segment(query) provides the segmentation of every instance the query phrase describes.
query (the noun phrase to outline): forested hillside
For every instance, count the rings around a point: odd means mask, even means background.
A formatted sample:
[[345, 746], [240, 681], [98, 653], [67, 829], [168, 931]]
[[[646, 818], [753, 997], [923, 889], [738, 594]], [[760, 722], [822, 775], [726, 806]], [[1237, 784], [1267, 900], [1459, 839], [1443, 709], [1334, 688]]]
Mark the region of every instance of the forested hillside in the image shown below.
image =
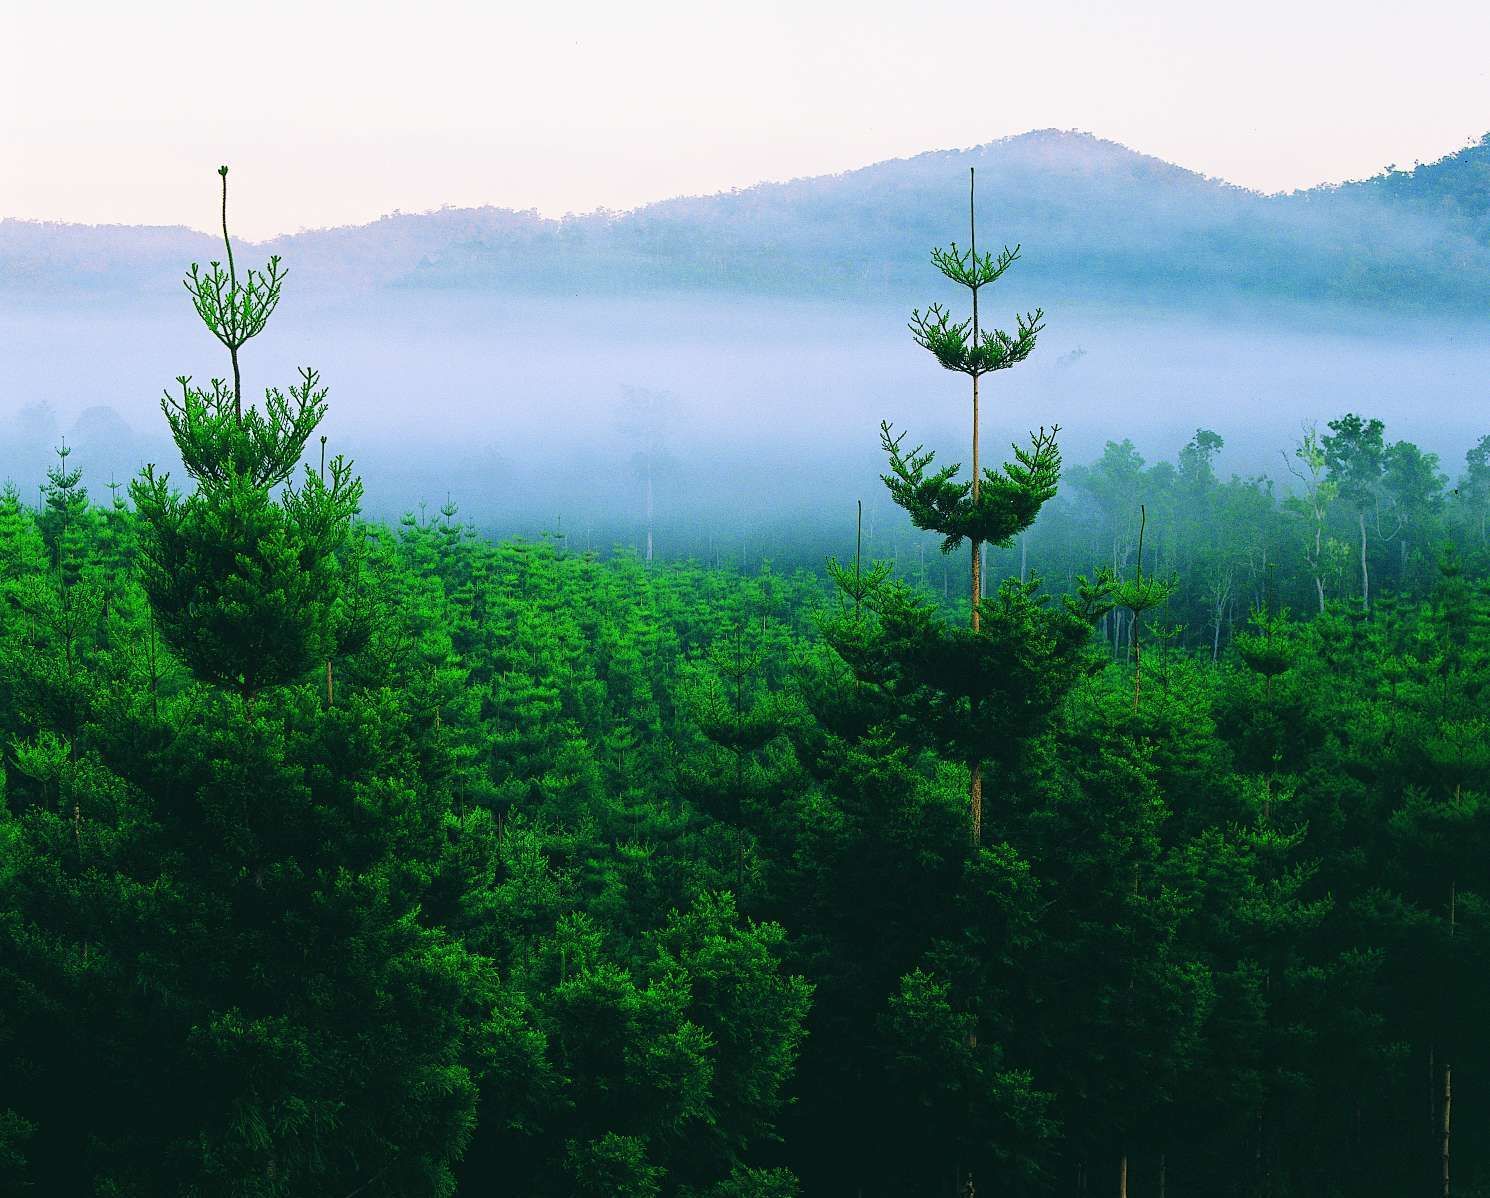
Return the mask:
[[119, 504], [88, 505], [63, 476], [40, 516], [9, 493], [0, 505], [5, 595], [0, 701], [6, 747], [0, 1041], [10, 1193], [173, 1193], [261, 1176], [270, 1163], [328, 1194], [384, 1173], [387, 1194], [437, 1193], [448, 1169], [464, 1194], [785, 1193], [789, 1165], [808, 1194], [909, 1194], [964, 1159], [1009, 1193], [1112, 1192], [1119, 1149], [1130, 1150], [1135, 1188], [1154, 1194], [1162, 1165], [1172, 1192], [1400, 1194], [1440, 1152], [1441, 1063], [1453, 1061], [1460, 1177], [1483, 1174], [1487, 968], [1484, 686], [1490, 678], [1490, 609], [1481, 550], [1433, 565], [1420, 600], [1259, 615], [1222, 655], [1156, 647], [1139, 709], [1132, 707], [1132, 665], [1095, 646], [1053, 715], [987, 783], [982, 849], [967, 846], [964, 783], [945, 756], [899, 742], [894, 712], [865, 711], [812, 616], [839, 607], [818, 579], [567, 552], [561, 540], [483, 544], [446, 519], [362, 530], [374, 596], [358, 646], [333, 654], [331, 706], [323, 666], [250, 704], [197, 679], [162, 645], [137, 579], [139, 518]]
[[[1023, 280], [1064, 302], [1115, 301], [1182, 310], [1269, 299], [1430, 313], [1478, 311], [1490, 273], [1484, 231], [1490, 219], [1485, 183], [1490, 144], [1484, 141], [1433, 163], [1392, 170], [1358, 183], [1267, 197], [1083, 133], [1042, 130], [965, 149], [934, 151], [834, 175], [760, 184], [718, 195], [670, 199], [622, 213], [598, 212], [553, 218], [496, 207], [391, 214], [365, 226], [300, 232], [278, 238], [264, 248], [294, 258], [311, 291], [344, 299], [385, 289], [478, 291], [497, 295], [648, 294], [715, 292], [839, 298], [901, 293], [924, 277], [921, 246], [935, 241], [958, 210], [957, 181], [970, 166], [979, 169], [1001, 238], [1030, 248]], [[182, 259], [211, 256], [213, 238], [188, 229], [66, 225], [4, 219], [0, 224], [0, 271], [11, 299], [165, 294]]]
[[886, 488], [904, 526], [925, 535], [895, 561], [864, 549], [802, 569], [583, 551], [562, 534], [489, 542], [462, 525], [458, 504], [387, 527], [361, 519], [365, 480], [318, 435], [331, 393], [313, 369], [260, 399], [244, 349], [274, 314], [283, 272], [214, 262], [187, 276], [195, 311], [226, 351], [223, 378], [169, 387], [161, 405], [185, 478], [152, 467], [111, 494], [64, 445], [37, 501], [0, 491], [0, 1195], [740, 1198], [1150, 1194], [1379, 1198], [1425, 1192], [1490, 1193], [1490, 746], [1490, 562], [1486, 441], [1471, 450], [1455, 490], [1435, 459], [1355, 413], [1308, 432], [1289, 454], [1299, 485], [1283, 504], [1258, 482], [1215, 477], [1216, 436], [1201, 429], [1173, 463], [1148, 467], [1119, 442], [1095, 465], [1063, 471], [1059, 429], [1039, 429], [991, 468], [979, 455], [980, 386], [1035, 352], [1044, 314], [984, 327], [977, 297], [1020, 261], [969, 241], [932, 258], [972, 308], [916, 310], [913, 339], [970, 387], [972, 473], [932, 456], [897, 422], [881, 425]]

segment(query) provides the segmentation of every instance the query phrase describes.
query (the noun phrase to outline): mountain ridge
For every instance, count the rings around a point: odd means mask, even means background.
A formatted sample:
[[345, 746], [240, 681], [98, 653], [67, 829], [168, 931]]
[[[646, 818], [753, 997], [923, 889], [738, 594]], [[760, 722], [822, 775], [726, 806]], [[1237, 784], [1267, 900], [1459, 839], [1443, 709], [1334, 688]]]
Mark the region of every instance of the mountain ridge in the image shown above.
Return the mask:
[[[1203, 182], [1262, 197], [1295, 193], [1266, 193], [1188, 168], [1084, 130], [1048, 127], [1015, 134], [965, 147], [944, 147], [878, 160], [841, 171], [768, 179], [710, 192], [689, 193], [652, 200], [624, 209], [598, 208], [545, 217], [534, 208], [522, 209], [500, 204], [446, 205], [413, 211], [395, 209], [366, 221], [337, 225], [314, 226], [259, 239], [237, 238], [243, 246], [271, 247], [302, 237], [362, 230], [402, 219], [431, 218], [453, 213], [501, 213], [549, 224], [593, 218], [617, 218], [672, 204], [706, 201], [760, 190], [855, 176], [906, 163], [963, 156], [1004, 146], [1047, 139], [1059, 139], [1112, 151]], [[0, 227], [9, 224], [52, 229], [123, 230], [176, 235], [216, 241], [216, 232], [181, 224], [161, 225], [57, 220], [49, 218], [0, 216]], [[1319, 184], [1304, 191], [1344, 185]]]
[[[957, 236], [965, 216], [967, 166], [979, 167], [980, 223], [992, 233], [1027, 246], [1022, 280], [1072, 296], [1139, 296], [1186, 304], [1197, 294], [1267, 295], [1391, 307], [1474, 306], [1490, 293], [1490, 138], [1429, 163], [1360, 180], [1266, 195], [1081, 131], [1044, 129], [959, 149], [930, 150], [838, 172], [657, 201], [624, 212], [600, 211], [556, 217], [494, 206], [391, 213], [365, 224], [306, 230], [251, 244], [255, 253], [281, 253], [314, 291], [348, 295], [371, 289], [473, 289], [521, 295], [586, 289], [615, 293], [697, 289], [840, 296], [925, 286], [925, 250]], [[187, 259], [209, 260], [217, 248], [214, 236], [181, 226], [84, 225], [0, 219], [0, 274], [9, 293], [61, 296], [78, 292], [141, 293], [175, 278]]]

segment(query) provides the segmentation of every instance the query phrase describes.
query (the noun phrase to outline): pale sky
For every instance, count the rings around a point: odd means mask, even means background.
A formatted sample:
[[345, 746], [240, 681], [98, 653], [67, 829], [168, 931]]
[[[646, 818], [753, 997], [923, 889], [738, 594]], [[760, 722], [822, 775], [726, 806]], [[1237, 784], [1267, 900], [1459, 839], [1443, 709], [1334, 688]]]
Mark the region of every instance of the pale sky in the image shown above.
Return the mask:
[[1490, 4], [1482, 0], [1059, 0], [833, 3], [810, 0], [566, 0], [562, 2], [310, 0], [204, 4], [199, 0], [2, 0], [5, 61], [0, 73], [0, 217], [211, 227], [219, 162], [233, 166], [235, 231], [252, 239], [309, 227], [362, 223], [390, 211], [491, 204], [557, 215], [836, 171], [928, 150], [969, 146], [1035, 128], [1079, 128], [1208, 174], [1268, 192], [1357, 177], [1457, 150], [1490, 128]]

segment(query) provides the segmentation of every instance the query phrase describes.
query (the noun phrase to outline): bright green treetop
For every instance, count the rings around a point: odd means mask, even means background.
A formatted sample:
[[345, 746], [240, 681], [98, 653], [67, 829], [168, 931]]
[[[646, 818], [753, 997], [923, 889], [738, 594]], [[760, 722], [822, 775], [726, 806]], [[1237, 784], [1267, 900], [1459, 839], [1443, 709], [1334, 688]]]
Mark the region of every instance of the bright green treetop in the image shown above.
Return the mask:
[[206, 275], [194, 264], [186, 282], [198, 316], [231, 354], [233, 383], [213, 378], [207, 388], [194, 387], [189, 376], [178, 377], [179, 394], [165, 394], [161, 406], [195, 491], [185, 496], [170, 486], [170, 476], [149, 464], [130, 489], [140, 515], [143, 580], [163, 635], [198, 678], [239, 691], [245, 698], [298, 677], [330, 654], [347, 633], [340, 604], [348, 574], [355, 566], [350, 534], [363, 489], [350, 464], [337, 455], [318, 473], [307, 465], [298, 487], [291, 480], [309, 438], [326, 412], [326, 392], [315, 371], [307, 368], [287, 393], [269, 387], [261, 409], [242, 403], [239, 352], [246, 342], [260, 333], [277, 305], [285, 273], [273, 257], [264, 272], [250, 271], [242, 284], [236, 274], [226, 219], [227, 167], [221, 168], [227, 272], [215, 261]]

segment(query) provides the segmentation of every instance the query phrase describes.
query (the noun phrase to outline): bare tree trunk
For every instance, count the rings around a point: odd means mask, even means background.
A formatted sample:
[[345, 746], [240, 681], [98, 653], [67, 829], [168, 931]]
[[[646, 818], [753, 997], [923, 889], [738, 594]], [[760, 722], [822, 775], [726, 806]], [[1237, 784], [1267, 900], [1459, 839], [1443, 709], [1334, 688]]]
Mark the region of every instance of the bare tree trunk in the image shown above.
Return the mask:
[[[1135, 714], [1139, 711], [1141, 687], [1141, 608], [1135, 606], [1132, 617], [1132, 638], [1134, 669], [1133, 709]], [[1142, 603], [1143, 544], [1146, 527], [1146, 506], [1140, 504], [1141, 519], [1138, 546], [1138, 560], [1136, 580], [1140, 592], [1135, 598], [1135, 603]]]
[[[975, 848], [981, 840], [982, 762], [972, 762], [970, 775], [969, 798], [971, 841]], [[971, 546], [971, 628], [976, 634], [981, 628], [979, 605], [982, 582], [980, 555], [981, 546], [974, 541]], [[974, 374], [972, 386], [973, 399], [972, 484], [972, 497], [976, 505], [980, 493], [979, 470], [979, 424], [978, 379]]]
[[1128, 1157], [1126, 1153], [1123, 1153], [1120, 1159], [1119, 1170], [1119, 1185], [1118, 1198], [1128, 1198]]
[[[332, 660], [329, 655], [325, 663], [326, 699], [326, 704], [328, 711], [334, 704], [333, 673], [333, 665]], [[324, 486], [325, 476], [327, 436], [323, 433], [320, 437], [320, 466], [319, 471], [320, 481]], [[447, 508], [449, 498], [447, 494]]]
[[1361, 509], [1358, 514], [1361, 539], [1360, 559], [1362, 576], [1362, 611], [1369, 610], [1369, 579], [1367, 553], [1367, 534], [1364, 509]]
[[[222, 185], [222, 227], [229, 268], [230, 288], [236, 292], [236, 273], [233, 253], [228, 234], [227, 219], [227, 167], [221, 169]], [[242, 427], [241, 390], [241, 377], [238, 353], [239, 346], [228, 343], [233, 371], [233, 386], [235, 421], [238, 426]]]
[[646, 482], [646, 547], [645, 558], [646, 562], [651, 563], [653, 559], [653, 525], [654, 507], [653, 480], [649, 466]]
[[[979, 500], [981, 488], [980, 465], [980, 437], [979, 374], [973, 373], [971, 377], [972, 395], [971, 497], [975, 508]], [[974, 847], [979, 845], [981, 837], [982, 778], [982, 762], [971, 763], [969, 794], [971, 841]], [[979, 604], [982, 593], [981, 546], [975, 539], [971, 544], [971, 627], [975, 634], [980, 630]], [[977, 261], [974, 197], [975, 174], [970, 167], [969, 213], [970, 217], [970, 249], [975, 270]], [[972, 290], [973, 324], [973, 346], [979, 343], [978, 291], [975, 286]]]
[[982, 762], [977, 762], [971, 767], [970, 788], [970, 804], [971, 842], [975, 848], [981, 844], [981, 819], [983, 784]]
[[[971, 628], [976, 632], [980, 627], [980, 614], [978, 608], [982, 588], [981, 545], [974, 540], [971, 544]], [[979, 423], [978, 381], [974, 375], [973, 384], [973, 438], [972, 459], [973, 463], [972, 500], [976, 505], [980, 495], [978, 434]]]

